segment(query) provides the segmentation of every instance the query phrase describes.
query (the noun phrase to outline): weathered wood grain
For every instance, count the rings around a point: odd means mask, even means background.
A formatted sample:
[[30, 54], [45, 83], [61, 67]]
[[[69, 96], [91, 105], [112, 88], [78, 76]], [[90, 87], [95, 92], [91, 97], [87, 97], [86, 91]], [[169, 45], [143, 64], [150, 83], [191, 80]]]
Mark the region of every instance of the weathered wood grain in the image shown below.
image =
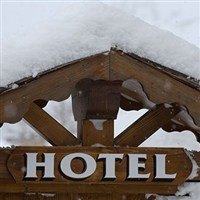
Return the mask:
[[[0, 168], [1, 168], [0, 175], [0, 193], [45, 193], [43, 192], [52, 193], [70, 193], [71, 197], [78, 194], [88, 195], [88, 197], [104, 193], [107, 193], [104, 199], [108, 198], [109, 194], [127, 195], [128, 199], [131, 199], [131, 194], [150, 193], [154, 193], [166, 195], [173, 195], [177, 190], [177, 184], [184, 181], [184, 177], [188, 177], [191, 172], [192, 167], [190, 159], [186, 155], [184, 149], [150, 148], [122, 148], [112, 147], [108, 148], [80, 147], [21, 147], [14, 149], [1, 149], [0, 152], [1, 157]], [[18, 164], [12, 165], [13, 161], [15, 162], [15, 157], [19, 157], [18, 162], [21, 158], [22, 153], [27, 152], [58, 152], [59, 156], [67, 154], [71, 152], [80, 152], [78, 151], [88, 153], [95, 156], [95, 153], [110, 153], [114, 152], [121, 153], [119, 152], [128, 153], [147, 153], [149, 158], [154, 153], [164, 153], [168, 154], [167, 160], [167, 173], [171, 173], [178, 171], [177, 180], [171, 183], [157, 182], [151, 183], [152, 177], [146, 182], [124, 182], [122, 177], [125, 177], [124, 171], [125, 167], [123, 162], [116, 164], [116, 171], [117, 177], [121, 177], [122, 182], [118, 181], [110, 182], [93, 182], [101, 173], [101, 167], [98, 163], [98, 171], [93, 178], [91, 177], [92, 182], [88, 181], [76, 182], [71, 181], [69, 182], [45, 182], [47, 181], [40, 182], [39, 180], [27, 182], [20, 182], [16, 183], [8, 170], [8, 168], [19, 178], [24, 178], [23, 177], [17, 173], [22, 173]], [[193, 152], [196, 163], [200, 166], [200, 152]], [[144, 173], [153, 169], [151, 158], [146, 164], [146, 169]], [[200, 173], [199, 176], [189, 181], [200, 181]], [[58, 197], [54, 198], [62, 200], [65, 198]], [[16, 174], [15, 166], [18, 166]], [[13, 198], [5, 197], [10, 200]], [[55, 162], [59, 162], [58, 158]], [[111, 199], [115, 199], [112, 195]], [[138, 195], [133, 198], [133, 199], [138, 197]], [[9, 168], [6, 167], [6, 162], [8, 167]], [[94, 193], [90, 195], [89, 193]]]
[[[162, 127], [163, 129], [164, 130], [168, 132], [177, 131], [181, 132], [185, 130], [189, 130], [189, 131], [193, 132], [196, 137], [197, 141], [200, 142], [200, 128], [199, 128], [193, 124], [189, 123], [188, 124], [189, 120], [185, 118], [183, 119], [181, 118], [181, 113], [179, 113], [180, 115], [175, 116], [174, 118], [169, 121], [169, 123], [168, 123]], [[126, 88], [123, 88], [122, 86], [121, 92], [127, 96], [125, 97], [121, 96], [121, 98], [120, 107], [125, 110], [139, 110], [143, 108], [147, 108], [144, 104], [145, 99], [141, 99], [143, 98], [140, 96], [135, 92]], [[138, 101], [133, 101], [132, 99], [135, 99]], [[148, 107], [148, 109], [151, 109], [153, 107]], [[126, 98], [130, 97], [131, 99]]]
[[[89, 146], [97, 144], [100, 144], [106, 146], [113, 146], [114, 144], [114, 120], [105, 120], [99, 121], [98, 119], [98, 122], [94, 120], [80, 120], [82, 121], [78, 121], [78, 136], [81, 141], [83, 146]], [[99, 127], [95, 127], [95, 123], [99, 123], [100, 126], [98, 130], [97, 128]]]
[[172, 105], [171, 107], [167, 107], [163, 104], [161, 104], [150, 110], [141, 117], [115, 138], [115, 144], [120, 146], [124, 146], [128, 145], [129, 146], [136, 147], [143, 143], [146, 139], [147, 139], [155, 132], [164, 125], [168, 123], [173, 117], [181, 111], [181, 108], [177, 105]]
[[[74, 192], [73, 185], [81, 193], [88, 191], [94, 187], [98, 188], [98, 191], [92, 191], [98, 193], [105, 192], [109, 193], [114, 191], [120, 193], [142, 193], [147, 192], [152, 193], [160, 193], [167, 194], [171, 193], [170, 187], [176, 186], [185, 182], [192, 170], [192, 164], [190, 159], [188, 158], [183, 149], [151, 148], [127, 148], [107, 147], [103, 148], [91, 147], [20, 147], [10, 151], [13, 151], [7, 162], [7, 166], [9, 171], [13, 176], [16, 183], [14, 183], [12, 178], [9, 176], [5, 182], [5, 178], [0, 180], [0, 192], [8, 192], [8, 189], [13, 188], [13, 192], [33, 192], [36, 188], [36, 192], [49, 192], [50, 190], [53, 192], [64, 192], [63, 189], [67, 192]], [[84, 152], [96, 158], [98, 153], [145, 153], [149, 156], [146, 162], [146, 168], [143, 173], [147, 173], [152, 172], [150, 177], [146, 182], [134, 181], [126, 181], [126, 159], [124, 158], [122, 162], [116, 162], [116, 180], [112, 181], [102, 181], [103, 175], [103, 162], [97, 162], [97, 168], [93, 175], [86, 179], [78, 182], [62, 176], [59, 172], [59, 162], [65, 155], [75, 152]], [[51, 181], [46, 181], [40, 180], [42, 175], [40, 170], [37, 171], [38, 179], [34, 180], [24, 180], [24, 171], [22, 170], [25, 161], [24, 154], [27, 152], [39, 152], [38, 161], [42, 161], [41, 153], [46, 152], [52, 152], [56, 153], [55, 162], [55, 179]], [[167, 173], [177, 173], [176, 179], [171, 182], [154, 182], [154, 175], [153, 156], [155, 153], [160, 154], [167, 154], [167, 165], [166, 167]], [[79, 173], [83, 168], [82, 162], [77, 160], [72, 161], [72, 169]], [[158, 191], [156, 192], [156, 185]], [[131, 189], [129, 192], [127, 188]]]
[[149, 184], [145, 184], [145, 185], [140, 183], [136, 184], [123, 184], [125, 185], [117, 184], [94, 184], [96, 183], [90, 184], [56, 184], [50, 183], [52, 184], [45, 183], [39, 184], [41, 183], [35, 184], [31, 183], [23, 184], [10, 184], [6, 183], [1, 185], [0, 186], [0, 192], [3, 193], [26, 193], [37, 192], [42, 193], [47, 192], [59, 193], [68, 192], [77, 194], [77, 192], [82, 193], [94, 193], [98, 194], [107, 193], [113, 193], [130, 194], [134, 193], [136, 194], [145, 193], [149, 193], [149, 192], [161, 194], [170, 195], [175, 194], [177, 191], [177, 187], [176, 185], [172, 185], [156, 184], [155, 185]]
[[146, 194], [138, 194], [140, 195], [132, 194], [108, 194], [99, 194], [87, 193], [89, 194], [79, 193], [77, 191], [77, 194], [56, 193], [25, 193], [21, 194], [17, 193], [1, 193], [0, 195], [0, 199], [3, 200], [146, 200], [145, 195]]
[[75, 145], [80, 144], [80, 141], [66, 129], [53, 118], [46, 112], [44, 110], [34, 103], [32, 103], [29, 107], [29, 109], [27, 113], [23, 116], [24, 118], [36, 131], [38, 133], [53, 146], [60, 146]]
[[1, 193], [0, 195], [0, 199], [3, 200], [72, 200], [71, 195], [72, 194], [67, 194], [63, 193], [59, 194], [60, 193], [55, 194], [57, 193], [20, 193], [22, 194], [18, 193]]
[[189, 113], [193, 118], [196, 124], [200, 127], [200, 90], [178, 80], [168, 73], [166, 73], [162, 70], [156, 67], [151, 66], [126, 54], [115, 51], [112, 50], [110, 54], [110, 80], [122, 80], [135, 79], [139, 81], [142, 85], [146, 94], [148, 95], [149, 100], [157, 104], [164, 103], [171, 103], [176, 102], [187, 107], [189, 111]]
[[101, 80], [83, 79], [76, 84], [75, 87], [72, 92], [72, 105], [74, 117], [76, 121], [82, 120], [85, 119], [116, 119], [118, 113], [120, 101], [120, 90], [122, 82], [123, 81], [115, 81]]
[[139, 110], [145, 107], [143, 105], [142, 103], [130, 100], [121, 95], [120, 100], [120, 108], [122, 108], [122, 109], [127, 111], [134, 110]]
[[23, 115], [27, 112], [30, 104], [36, 100], [40, 100], [41, 99], [47, 101], [51, 100], [60, 101], [64, 100], [68, 98], [72, 89], [76, 83], [80, 80], [84, 78], [101, 79], [109, 79], [109, 64], [108, 55], [101, 54], [82, 59], [77, 61], [70, 64], [64, 64], [51, 70], [50, 72], [42, 74], [29, 82], [23, 84], [19, 87], [13, 90], [9, 90], [1, 93], [0, 98], [0, 123], [8, 122], [9, 123], [14, 123], [22, 119]]

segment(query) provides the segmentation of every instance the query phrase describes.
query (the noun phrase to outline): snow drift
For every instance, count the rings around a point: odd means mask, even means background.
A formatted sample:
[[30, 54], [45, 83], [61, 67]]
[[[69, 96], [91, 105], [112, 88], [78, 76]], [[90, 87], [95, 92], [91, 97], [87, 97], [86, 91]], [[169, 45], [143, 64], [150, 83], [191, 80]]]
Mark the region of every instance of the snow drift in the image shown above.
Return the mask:
[[58, 14], [54, 20], [49, 20], [46, 25], [20, 34], [16, 33], [12, 38], [6, 38], [3, 42], [3, 48], [1, 78], [1, 86], [5, 87], [9, 84], [28, 76], [35, 76], [40, 72], [64, 63], [87, 56], [106, 51], [113, 47], [117, 47], [126, 52], [131, 52], [156, 62], [184, 73], [197, 79], [200, 79], [200, 49], [169, 32], [148, 24], [138, 18], [134, 17], [130, 11], [125, 12], [117, 8], [107, 4], [100, 3], [80, 4], [69, 4], [63, 9], [64, 11]]

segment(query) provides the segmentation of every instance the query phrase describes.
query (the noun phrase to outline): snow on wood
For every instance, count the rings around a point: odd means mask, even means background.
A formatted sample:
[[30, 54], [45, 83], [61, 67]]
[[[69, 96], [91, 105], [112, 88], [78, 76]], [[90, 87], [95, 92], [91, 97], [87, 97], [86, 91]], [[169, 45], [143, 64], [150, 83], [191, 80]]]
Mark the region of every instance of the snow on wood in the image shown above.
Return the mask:
[[63, 63], [108, 50], [112, 47], [116, 47], [126, 52], [132, 52], [142, 57], [147, 58], [158, 63], [182, 72], [195, 78], [200, 79], [200, 70], [199, 65], [200, 61], [199, 52], [199, 48], [176, 36], [169, 32], [148, 24], [132, 15], [131, 11], [124, 12], [116, 7], [107, 4], [97, 3], [92, 4], [70, 4], [65, 8], [65, 12], [58, 13], [57, 20], [52, 20], [46, 21], [46, 26], [38, 27], [32, 30], [28, 33], [16, 33], [10, 38], [6, 37], [3, 41], [2, 70], [2, 78], [0, 86], [4, 87], [16, 81], [25, 77], [31, 76], [35, 77], [38, 73]]
[[103, 123], [107, 120], [105, 120], [91, 119], [90, 120], [93, 124], [96, 130], [103, 130]]
[[191, 180], [198, 176], [200, 171], [200, 168], [196, 162], [193, 158], [193, 154], [187, 151], [184, 152], [188, 155], [188, 156], [191, 161], [192, 165], [192, 171], [189, 177], [188, 176], [188, 180]]
[[122, 87], [124, 87], [132, 91], [138, 95], [138, 99], [133, 99], [133, 98], [122, 93], [123, 96], [130, 100], [137, 101], [141, 101], [144, 105], [145, 108], [153, 108], [155, 105], [155, 103], [151, 102], [148, 98], [142, 87], [142, 86], [138, 81], [133, 79], [129, 79], [129, 80], [123, 82]]

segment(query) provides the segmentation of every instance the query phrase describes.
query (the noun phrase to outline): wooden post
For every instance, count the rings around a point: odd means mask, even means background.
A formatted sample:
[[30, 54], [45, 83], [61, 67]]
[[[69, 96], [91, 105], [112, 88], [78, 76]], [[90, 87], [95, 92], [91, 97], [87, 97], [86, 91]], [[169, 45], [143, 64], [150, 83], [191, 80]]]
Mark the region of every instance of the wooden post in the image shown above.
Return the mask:
[[[113, 82], [100, 80], [98, 81], [94, 81], [90, 79], [84, 79], [77, 84], [75, 89], [72, 94], [72, 100], [74, 116], [77, 121], [78, 131], [78, 137], [82, 142], [82, 146], [103, 146], [101, 145], [110, 146], [114, 146], [114, 119], [116, 119], [120, 104], [120, 100], [121, 82]], [[143, 194], [136, 195], [136, 194], [129, 195], [123, 194], [79, 194], [75, 194], [72, 199], [80, 199], [87, 200], [91, 199], [112, 200], [145, 200], [145, 195]]]
[[109, 146], [113, 146], [114, 144], [114, 120], [86, 120], [88, 119], [84, 120], [78, 121], [78, 132], [79, 138], [82, 142], [82, 145], [85, 146], [90, 146], [95, 145], [99, 146], [100, 145]]
[[[120, 103], [120, 83], [112, 83], [108, 81], [94, 81], [90, 79], [84, 79], [77, 84], [75, 89], [72, 94], [72, 102], [74, 115], [77, 122], [78, 137], [82, 142], [82, 146], [99, 146], [103, 145], [108, 146], [114, 146], [114, 119], [116, 118]], [[114, 200], [111, 194], [89, 194], [73, 194], [72, 200], [80, 199], [87, 200], [91, 199], [100, 200]], [[115, 94], [111, 93], [115, 91]]]
[[97, 144], [108, 146], [114, 146], [114, 119], [116, 119], [120, 104], [120, 93], [121, 81], [112, 81], [114, 82], [103, 80], [99, 80], [95, 81], [90, 79], [83, 79], [76, 84], [75, 88], [72, 93], [72, 101], [73, 111], [75, 119], [78, 123], [78, 137], [82, 142], [82, 146], [89, 146]]

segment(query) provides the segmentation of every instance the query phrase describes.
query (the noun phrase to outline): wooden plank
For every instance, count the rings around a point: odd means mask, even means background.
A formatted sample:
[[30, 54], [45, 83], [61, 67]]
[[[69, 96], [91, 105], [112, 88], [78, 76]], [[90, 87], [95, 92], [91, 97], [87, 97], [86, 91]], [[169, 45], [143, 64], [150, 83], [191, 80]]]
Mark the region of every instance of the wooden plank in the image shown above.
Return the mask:
[[39, 193], [30, 193], [26, 194], [12, 193], [5, 194], [7, 193], [4, 193], [0, 194], [0, 199], [3, 200], [146, 200], [145, 195], [146, 194], [138, 194], [140, 195], [134, 194], [92, 194], [93, 193], [85, 194], [79, 193], [75, 194], [71, 194], [57, 193], [58, 194], [46, 193], [41, 194]]
[[[46, 179], [45, 181], [41, 180], [42, 175], [41, 170], [38, 170], [38, 178], [35, 180], [25, 180], [24, 177], [25, 173], [22, 169], [25, 165], [26, 161], [25, 157], [25, 153], [34, 152], [38, 152], [38, 162], [43, 160], [42, 153], [56, 153], [55, 158], [54, 167], [55, 165], [55, 177], [56, 177], [53, 181], [49, 181], [51, 183], [65, 183], [67, 184], [74, 183], [74, 180], [69, 179], [62, 174], [59, 169], [60, 163], [63, 157], [69, 154], [74, 153], [80, 152], [85, 153], [92, 156], [96, 161], [98, 154], [103, 153], [123, 153], [125, 158], [120, 162], [116, 162], [116, 174], [117, 178], [113, 181], [116, 183], [123, 183], [127, 184], [129, 183], [133, 184], [131, 181], [126, 182], [127, 170], [126, 171], [127, 163], [127, 159], [125, 155], [129, 153], [135, 154], [138, 153], [144, 153], [148, 155], [148, 158], [146, 162], [146, 170], [142, 173], [152, 172], [150, 178], [144, 183], [150, 183], [155, 184], [154, 179], [154, 154], [168, 154], [167, 158], [168, 166], [169, 173], [178, 173], [176, 178], [171, 184], [173, 185], [183, 183], [189, 175], [191, 171], [192, 165], [190, 160], [183, 149], [153, 148], [137, 148], [103, 147], [17, 147], [12, 153], [7, 161], [7, 165], [8, 169], [14, 178], [17, 183], [47, 183], [48, 181]], [[102, 181], [104, 174], [103, 161], [97, 161], [97, 168], [93, 175], [86, 179], [81, 181], [81, 183], [107, 183], [107, 181]], [[76, 159], [72, 162], [72, 169], [79, 173], [83, 170], [83, 164], [80, 160]], [[183, 170], [182, 168], [185, 163], [187, 169]], [[177, 158], [181, 159], [179, 163], [177, 163]], [[138, 182], [139, 181], [134, 181], [134, 184]]]
[[[8, 193], [0, 193], [0, 199], [3, 200], [25, 200], [25, 196], [22, 192], [21, 194], [15, 193], [16, 194]], [[31, 200], [33, 200], [32, 198]], [[39, 200], [38, 198], [37, 200]]]
[[[81, 100], [76, 98], [72, 98], [73, 105], [73, 110], [76, 114], [78, 122], [77, 121], [78, 129], [78, 137], [82, 142], [82, 146], [102, 145], [109, 146], [114, 146], [114, 119], [107, 120], [105, 116], [113, 117], [118, 113], [116, 112], [119, 108], [119, 96], [120, 98], [119, 88], [117, 92], [115, 86], [114, 89], [110, 83], [105, 84], [110, 87], [108, 89], [111, 94], [106, 95], [102, 99], [102, 95], [98, 95], [103, 93], [102, 88], [96, 88], [97, 91], [100, 92], [99, 94], [95, 91], [90, 92], [91, 96], [86, 94], [84, 100]], [[76, 200], [77, 199], [84, 199], [89, 200], [93, 199], [98, 200], [98, 199], [105, 200], [114, 200], [111, 194], [99, 194], [93, 193], [95, 194], [82, 193], [84, 194], [72, 194], [72, 199]], [[99, 117], [103, 117], [103, 120], [95, 119], [91, 120], [87, 119], [87, 115], [83, 115], [84, 112], [88, 113], [92, 111], [90, 110], [94, 111], [90, 114], [92, 114], [94, 118]], [[108, 112], [108, 106], [111, 102], [112, 106], [111, 112]], [[86, 89], [82, 86], [79, 91], [84, 91], [81, 89]], [[115, 91], [115, 95], [113, 96], [112, 91]], [[88, 103], [92, 107], [90, 108], [88, 107]], [[97, 112], [100, 116], [95, 116]], [[87, 103], [83, 103], [86, 99]], [[100, 104], [94, 101], [101, 102]], [[89, 96], [90, 96], [90, 102], [89, 100]], [[93, 106], [95, 102], [95, 106]], [[118, 91], [118, 96], [117, 94]]]
[[98, 194], [107, 193], [122, 193], [129, 194], [136, 193], [134, 194], [143, 193], [149, 193], [149, 192], [162, 194], [165, 195], [171, 195], [176, 193], [178, 189], [179, 188], [175, 185], [163, 185], [156, 184], [158, 185], [145, 184], [145, 185], [138, 183], [140, 184], [128, 184], [124, 185], [118, 184], [85, 184], [81, 185], [73, 184], [66, 185], [60, 184], [49, 184], [45, 183], [41, 184], [9, 184], [5, 183], [0, 185], [0, 192], [3, 193], [22, 193], [27, 192], [25, 193], [37, 192], [41, 193], [42, 192], [53, 192], [57, 193], [70, 192], [76, 194], [77, 192], [82, 193], [86, 193], [86, 191], [89, 193], [94, 193]]
[[148, 96], [150, 101], [154, 102], [156, 104], [167, 103], [171, 103], [176, 102], [182, 105], [184, 105], [188, 108], [189, 112], [194, 119], [196, 124], [200, 127], [200, 91], [197, 89], [185, 84], [159, 69], [142, 62], [131, 57], [123, 53], [118, 52], [112, 50], [110, 54], [110, 80], [120, 80], [135, 79], [139, 81], [142, 85], [144, 90]]
[[199, 80], [195, 78], [187, 75], [181, 72], [174, 69], [168, 67], [152, 61], [152, 60], [147, 59], [143, 57], [141, 57], [133, 53], [127, 53], [128, 55], [137, 60], [141, 61], [141, 62], [151, 66], [160, 70], [169, 75], [174, 77], [177, 80], [194, 88], [199, 89], [200, 89]]
[[133, 110], [139, 110], [143, 108], [144, 107], [142, 103], [130, 100], [126, 98], [121, 95], [120, 102], [120, 107], [124, 110], [128, 111]]
[[78, 134], [79, 138], [82, 142], [82, 145], [85, 146], [89, 146], [97, 144], [99, 144], [107, 146], [113, 146], [114, 144], [114, 120], [83, 120], [79, 122], [78, 123]]
[[0, 195], [0, 199], [3, 200], [71, 200], [71, 194], [67, 194], [63, 193], [59, 194], [49, 193], [1, 193]]
[[4, 183], [5, 182], [14, 183], [16, 181], [14, 181], [12, 176], [8, 170], [7, 165], [7, 161], [9, 157], [13, 151], [13, 149], [11, 148], [0, 148], [0, 184]]
[[38, 133], [53, 146], [60, 146], [75, 145], [80, 144], [80, 141], [66, 129], [53, 118], [46, 112], [41, 108], [35, 104], [33, 103], [32, 103], [29, 108], [28, 112], [26, 114], [25, 112], [24, 118], [36, 131]]
[[23, 115], [27, 112], [30, 104], [36, 100], [40, 100], [41, 99], [47, 101], [51, 100], [60, 101], [64, 100], [68, 98], [72, 89], [76, 83], [80, 80], [84, 78], [101, 79], [109, 79], [109, 56], [102, 53], [94, 56], [79, 60], [70, 64], [64, 64], [61, 66], [59, 66], [47, 73], [37, 77], [29, 82], [23, 84], [19, 87], [13, 90], [6, 91], [0, 94], [0, 124], [6, 122], [10, 123], [14, 123], [22, 119]]
[[96, 194], [91, 194], [93, 193], [86, 194], [82, 193], [72, 194], [56, 193], [58, 194], [46, 193], [41, 193], [43, 194], [37, 193], [26, 193], [28, 194], [22, 193], [4, 193], [0, 194], [0, 199], [3, 200], [146, 200], [145, 195], [146, 194], [100, 194], [102, 193]]
[[169, 122], [170, 119], [174, 117], [177, 113], [179, 113], [181, 109], [178, 105], [174, 105], [170, 107], [163, 105], [165, 104], [159, 104], [161, 105], [157, 105], [154, 109], [150, 110], [130, 126], [124, 131], [115, 138], [115, 144], [121, 146], [129, 146], [136, 147], [138, 146], [147, 139], [156, 131], [164, 125]]
[[[92, 184], [88, 181], [84, 181], [83, 184], [71, 182], [67, 183], [68, 182], [49, 182], [43, 181], [41, 184], [39, 180], [35, 182], [16, 183], [12, 175], [13, 172], [17, 175], [12, 164], [8, 160], [7, 168], [6, 164], [9, 156], [13, 153], [14, 149], [1, 149], [0, 152], [1, 157], [0, 168], [1, 168], [0, 175], [0, 192], [6, 193], [35, 192], [59, 192], [61, 193], [66, 192], [75, 193], [79, 190], [79, 193], [85, 193], [87, 190], [91, 193], [111, 193], [111, 192], [124, 194], [129, 193], [147, 193], [174, 194], [176, 191], [176, 185], [174, 185], [163, 183], [159, 183], [157, 182], [151, 183], [151, 179], [144, 183], [138, 182], [130, 183], [132, 182], [126, 182], [123, 184], [114, 182], [110, 182], [95, 184], [97, 183], [92, 182]], [[36, 152], [56, 152], [52, 149], [57, 149], [58, 151], [63, 153], [66, 151], [67, 153], [72, 152], [77, 152], [81, 151], [88, 152], [89, 148], [96, 149], [96, 152], [100, 153], [107, 152], [113, 152], [111, 151], [129, 153], [135, 150], [138, 154], [141, 150], [144, 152], [166, 153], [170, 156], [166, 157], [171, 161], [166, 163], [168, 163], [167, 169], [170, 168], [170, 172], [174, 170], [175, 171], [180, 171], [178, 175], [182, 177], [187, 173], [187, 178], [190, 173], [192, 168], [190, 158], [189, 160], [187, 156], [185, 159], [185, 154], [184, 150], [180, 149], [152, 148], [110, 148], [104, 148], [84, 147], [80, 148], [76, 147], [72, 148], [66, 147], [41, 147], [33, 148], [29, 147], [25, 148], [18, 148], [26, 152], [30, 149], [29, 151]], [[117, 163], [116, 170], [117, 168], [117, 178], [119, 174], [123, 178], [120, 174], [121, 168], [125, 178], [125, 167], [123, 163]], [[200, 168], [200, 152], [192, 152], [194, 155], [194, 159]], [[146, 163], [147, 171], [152, 171], [152, 159], [148, 153], [150, 160]], [[200, 181], [200, 172], [198, 176], [191, 181]], [[12, 173], [8, 170], [8, 166], [13, 171]], [[98, 169], [101, 171], [100, 174], [102, 173], [101, 165]], [[98, 175], [98, 171], [95, 176], [91, 179], [94, 179]], [[21, 153], [18, 154], [18, 157], [20, 158]], [[180, 166], [170, 166], [178, 164]], [[19, 167], [18, 171], [19, 171], [22, 167]], [[180, 169], [175, 169], [175, 167], [178, 168]]]
[[141, 103], [143, 103], [144, 99], [142, 96], [141, 96], [136, 92], [128, 89], [124, 87], [121, 87], [121, 93], [126, 95], [136, 100]]
[[[177, 131], [181, 132], [185, 130], [189, 130], [189, 131], [193, 132], [196, 137], [197, 141], [200, 142], [200, 127], [198, 131], [198, 127], [188, 123], [180, 118], [181, 115], [177, 115], [172, 119], [167, 124], [162, 127], [164, 130], [168, 132]], [[120, 107], [125, 110], [138, 110], [146, 107], [144, 105], [143, 103], [145, 100], [135, 92], [123, 87], [122, 86], [121, 92], [122, 90], [122, 93], [131, 98], [134, 99], [138, 100], [138, 102], [136, 102], [132, 100], [130, 100], [122, 96], [121, 98]], [[150, 106], [149, 108], [151, 108]]]
[[145, 195], [146, 194], [138, 194], [140, 195], [134, 194], [104, 194], [98, 193], [100, 194], [87, 193], [89, 194], [79, 193], [77, 191], [77, 194], [73, 194], [57, 193], [53, 194], [55, 193], [1, 193], [0, 195], [0, 199], [3, 200], [146, 200]]

